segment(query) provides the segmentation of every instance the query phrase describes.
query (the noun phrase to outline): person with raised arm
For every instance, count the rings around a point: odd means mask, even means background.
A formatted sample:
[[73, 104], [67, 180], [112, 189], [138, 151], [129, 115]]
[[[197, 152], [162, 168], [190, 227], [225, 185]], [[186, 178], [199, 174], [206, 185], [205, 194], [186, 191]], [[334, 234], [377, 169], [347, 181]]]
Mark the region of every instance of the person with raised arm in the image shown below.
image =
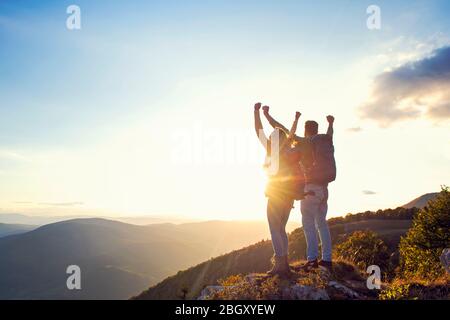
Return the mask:
[[273, 265], [272, 269], [267, 272], [268, 275], [275, 275], [286, 276], [290, 274], [290, 270], [288, 258], [288, 238], [285, 230], [294, 201], [299, 198], [297, 183], [299, 176], [304, 177], [299, 164], [300, 153], [292, 147], [292, 144], [299, 118], [301, 114], [297, 112], [291, 129], [288, 133], [285, 128], [275, 128], [271, 135], [267, 137], [264, 132], [260, 116], [261, 103], [256, 103], [254, 107], [254, 114], [255, 130], [259, 140], [265, 149], [266, 153], [265, 168], [267, 169], [269, 180], [266, 187], [265, 194], [268, 199], [267, 204], [267, 216], [274, 253]]
[[[305, 197], [301, 201], [302, 224], [307, 244], [307, 261], [301, 268], [307, 271], [317, 268], [321, 266], [332, 269], [332, 246], [330, 233], [326, 217], [328, 209], [328, 183], [334, 181], [336, 177], [336, 165], [334, 157], [333, 134], [334, 117], [330, 115], [327, 116], [328, 128], [326, 134], [318, 134], [318, 122], [309, 120], [305, 122], [304, 138], [296, 136], [292, 138], [297, 142], [302, 154], [301, 161], [306, 177], [306, 184], [304, 190]], [[264, 115], [272, 126], [283, 127], [280, 123], [273, 118], [269, 113], [269, 108], [264, 108]], [[319, 256], [319, 251], [317, 237], [317, 231], [320, 237], [322, 252], [321, 260], [318, 260]]]

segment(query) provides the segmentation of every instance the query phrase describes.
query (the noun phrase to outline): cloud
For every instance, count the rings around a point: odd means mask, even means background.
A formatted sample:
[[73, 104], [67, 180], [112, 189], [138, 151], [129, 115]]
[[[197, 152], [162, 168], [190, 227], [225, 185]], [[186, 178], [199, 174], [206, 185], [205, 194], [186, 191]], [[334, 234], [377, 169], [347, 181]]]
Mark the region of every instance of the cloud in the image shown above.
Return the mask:
[[362, 128], [360, 127], [353, 127], [351, 128], [347, 128], [348, 133], [349, 132], [353, 132], [354, 133], [362, 131]]
[[58, 203], [39, 203], [39, 205], [54, 206], [68, 207], [79, 206], [85, 204], [82, 202], [62, 202]]
[[375, 78], [372, 90], [372, 98], [360, 108], [360, 114], [362, 118], [368, 118], [376, 121], [383, 126], [388, 126], [398, 121], [422, 117], [438, 121], [446, 120], [450, 119], [450, 46], [446, 46], [433, 51], [429, 56], [416, 61], [406, 63], [398, 67], [380, 74]]
[[25, 162], [29, 162], [30, 160], [30, 159], [23, 155], [17, 152], [9, 150], [4, 150], [0, 149], [0, 159], [4, 159], [14, 161]]
[[377, 192], [369, 190], [364, 190], [361, 192], [365, 195], [373, 195], [377, 194]]

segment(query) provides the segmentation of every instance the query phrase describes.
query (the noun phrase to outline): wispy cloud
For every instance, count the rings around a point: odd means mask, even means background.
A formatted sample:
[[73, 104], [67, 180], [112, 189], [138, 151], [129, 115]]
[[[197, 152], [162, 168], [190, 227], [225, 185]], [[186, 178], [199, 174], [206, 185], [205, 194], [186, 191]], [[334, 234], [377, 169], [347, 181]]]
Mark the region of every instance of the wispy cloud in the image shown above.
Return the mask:
[[397, 121], [422, 117], [435, 120], [445, 120], [450, 119], [450, 46], [446, 46], [435, 50], [429, 56], [416, 61], [406, 63], [392, 70], [381, 73], [375, 78], [373, 88], [371, 99], [361, 107], [360, 111], [363, 118], [373, 119], [383, 126], [388, 126]]
[[39, 205], [53, 206], [68, 207], [80, 206], [84, 204], [83, 202], [55, 202], [57, 203], [51, 202], [42, 202], [44, 203], [39, 203]]
[[1, 150], [0, 148], [0, 159], [12, 160], [14, 161], [29, 162], [30, 160], [30, 159], [23, 155], [17, 152], [9, 150]]
[[369, 190], [364, 190], [361, 192], [365, 195], [373, 195], [377, 194], [377, 192]]
[[360, 127], [350, 127], [352, 128], [347, 128], [347, 131], [350, 132], [356, 133], [362, 131], [362, 128]]

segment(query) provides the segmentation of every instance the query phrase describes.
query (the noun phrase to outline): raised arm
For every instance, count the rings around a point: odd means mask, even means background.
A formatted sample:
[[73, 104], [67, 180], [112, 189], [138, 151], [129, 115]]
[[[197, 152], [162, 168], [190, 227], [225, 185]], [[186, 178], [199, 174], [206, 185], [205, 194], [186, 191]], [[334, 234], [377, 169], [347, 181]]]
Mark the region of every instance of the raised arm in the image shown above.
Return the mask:
[[296, 112], [295, 116], [295, 120], [294, 121], [288, 136], [289, 140], [292, 141], [296, 135], [297, 125], [298, 127], [298, 121], [301, 115], [301, 113], [300, 112]]
[[289, 132], [289, 130], [280, 123], [273, 118], [272, 117], [269, 113], [269, 106], [265, 106], [263, 107], [264, 115], [269, 123], [273, 128], [277, 128], [277, 127], [282, 129], [286, 132]]
[[299, 117], [300, 119], [301, 114], [300, 112], [296, 112], [295, 117], [295, 119], [293, 123], [290, 131], [289, 131], [287, 139], [284, 142], [280, 147], [280, 150], [282, 150], [289, 145], [291, 145], [294, 139], [297, 138], [295, 134], [297, 129], [298, 123]]
[[265, 149], [267, 149], [268, 143], [268, 139], [265, 134], [263, 128], [260, 115], [261, 103], [256, 103], [254, 107], [254, 121], [255, 131], [258, 138], [261, 143]]
[[333, 137], [334, 130], [333, 127], [334, 121], [334, 117], [330, 115], [329, 116], [328, 114], [327, 119], [329, 126], [328, 124], [327, 135], [329, 135], [332, 139]]

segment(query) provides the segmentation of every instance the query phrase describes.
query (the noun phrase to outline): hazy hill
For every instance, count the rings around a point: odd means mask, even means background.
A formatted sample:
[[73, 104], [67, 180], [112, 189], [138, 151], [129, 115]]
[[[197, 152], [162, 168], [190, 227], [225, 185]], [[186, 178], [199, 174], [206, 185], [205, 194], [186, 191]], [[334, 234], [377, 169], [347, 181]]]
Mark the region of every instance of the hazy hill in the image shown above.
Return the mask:
[[[87, 215], [54, 216], [50, 215], [30, 215], [14, 213], [2, 213], [0, 216], [0, 223], [17, 224], [42, 225], [63, 221], [73, 219], [79, 219], [100, 218], [138, 225], [158, 224], [167, 223], [172, 223], [179, 224], [191, 222], [195, 222], [194, 220], [175, 216], [154, 216], [150, 215], [136, 216], [123, 216], [115, 217]], [[195, 221], [198, 222], [202, 221]]]
[[426, 206], [429, 201], [435, 199], [436, 197], [439, 193], [435, 192], [437, 193], [428, 193], [421, 196], [403, 205], [402, 207], [410, 209], [409, 208], [417, 207], [415, 208], [422, 208]]
[[[124, 216], [108, 217], [110, 216], [96, 216], [80, 215], [58, 216], [32, 215], [20, 214], [0, 213], [0, 223], [11, 224], [19, 224], [39, 226], [68, 220], [79, 219], [103, 219], [117, 221], [130, 224], [143, 226], [148, 225], [154, 225], [171, 224], [188, 226], [186, 225], [195, 225], [198, 223], [206, 223], [203, 221], [176, 216], [164, 215], [165, 216], [160, 215]], [[298, 227], [300, 220], [288, 222], [287, 230], [291, 231]]]
[[36, 228], [36, 226], [29, 225], [15, 224], [10, 224], [0, 223], [0, 238], [3, 237], [11, 235], [18, 234], [30, 231]]
[[88, 218], [90, 217], [80, 216], [65, 217], [63, 216], [37, 216], [35, 215], [31, 216], [22, 214], [12, 213], [4, 213], [0, 215], [0, 223], [13, 224], [20, 224], [40, 226], [43, 225], [62, 221], [70, 219]]
[[[144, 289], [171, 274], [210, 258], [249, 244], [267, 237], [267, 225], [263, 222], [228, 222], [214, 221], [181, 225], [166, 224], [139, 226], [101, 219], [75, 219], [46, 225], [27, 233], [0, 238], [0, 299], [71, 299], [75, 298], [92, 299], [123, 299], [139, 293]], [[66, 289], [66, 267], [73, 264], [80, 265], [82, 274], [82, 291], [70, 291]]]
[[[190, 299], [198, 297], [202, 289], [208, 285], [214, 285], [219, 280], [233, 275], [265, 272], [270, 266], [270, 259], [273, 253], [271, 241], [264, 241], [207, 261], [183, 271], [179, 272], [140, 294], [136, 299], [180, 299], [183, 290], [188, 292], [186, 298]], [[357, 230], [372, 230], [380, 234], [390, 248], [395, 248], [398, 244], [400, 238], [410, 228], [413, 216], [417, 210], [413, 209], [398, 208], [396, 209], [380, 210], [376, 212], [367, 212], [330, 219], [329, 223], [333, 241], [338, 243], [345, 236]], [[306, 245], [302, 229], [298, 228], [289, 235], [290, 258], [294, 260], [305, 259], [305, 251]]]

